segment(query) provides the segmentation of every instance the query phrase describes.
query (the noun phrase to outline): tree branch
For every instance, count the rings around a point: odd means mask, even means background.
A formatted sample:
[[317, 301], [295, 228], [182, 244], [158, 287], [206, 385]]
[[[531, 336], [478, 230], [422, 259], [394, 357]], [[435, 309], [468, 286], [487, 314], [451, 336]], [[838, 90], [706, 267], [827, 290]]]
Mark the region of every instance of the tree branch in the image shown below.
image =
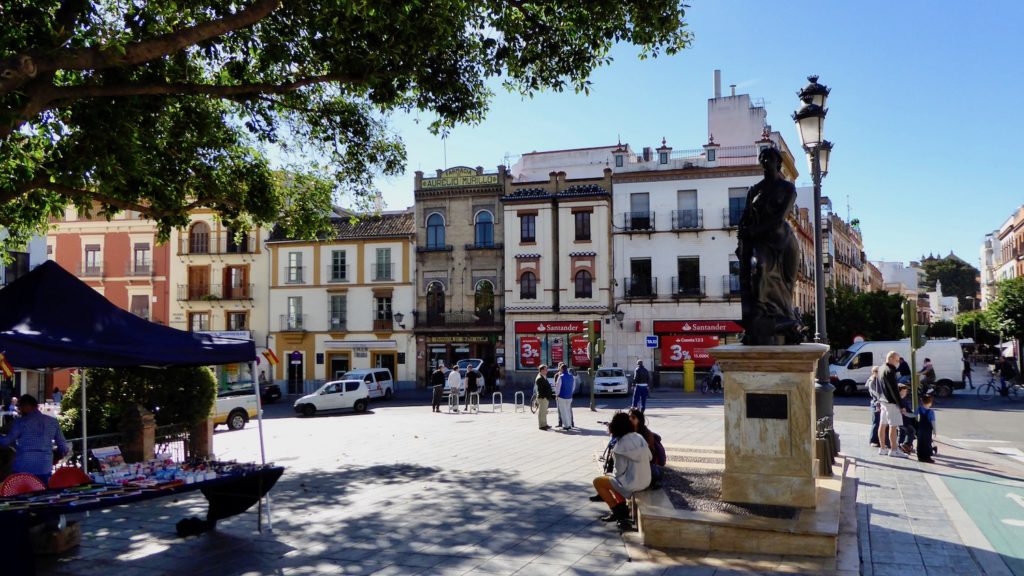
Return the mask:
[[[40, 175], [15, 188], [13, 192], [0, 195], [0, 202], [5, 203], [13, 200], [33, 190], [45, 189], [55, 192], [69, 198], [82, 198], [115, 207], [124, 210], [134, 211], [154, 219], [175, 215], [179, 210], [158, 210], [152, 206], [109, 196], [96, 191], [77, 188], [49, 181], [49, 175]], [[180, 212], [187, 213], [196, 208], [207, 206], [215, 201], [211, 198], [199, 198], [181, 208]], [[232, 201], [222, 201], [227, 204], [233, 205]]]
[[56, 88], [50, 91], [51, 102], [59, 101], [63, 102], [88, 98], [94, 98], [157, 95], [205, 95], [226, 98], [264, 94], [286, 94], [311, 85], [335, 82], [342, 83], [357, 83], [359, 79], [339, 74], [328, 74], [304, 78], [280, 84], [262, 83], [231, 85], [214, 85], [181, 83], [134, 85], [96, 86], [76, 86]]
[[63, 52], [53, 56], [35, 55], [24, 53], [14, 55], [0, 63], [0, 95], [16, 90], [40, 73], [53, 72], [60, 70], [96, 70], [135, 65], [178, 52], [188, 47], [219, 36], [231, 31], [250, 26], [266, 17], [280, 6], [281, 0], [255, 0], [251, 6], [218, 20], [203, 23], [128, 45], [119, 53], [99, 47], [82, 48]]

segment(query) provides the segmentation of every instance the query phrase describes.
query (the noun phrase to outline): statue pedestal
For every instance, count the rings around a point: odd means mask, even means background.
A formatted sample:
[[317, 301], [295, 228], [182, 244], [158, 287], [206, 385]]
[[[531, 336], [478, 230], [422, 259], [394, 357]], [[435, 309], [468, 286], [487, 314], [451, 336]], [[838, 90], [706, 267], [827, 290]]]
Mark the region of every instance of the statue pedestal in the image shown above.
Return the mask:
[[815, 434], [814, 375], [818, 359], [828, 352], [828, 346], [820, 344], [803, 344], [787, 346], [757, 346], [727, 345], [714, 348], [711, 353], [721, 365], [724, 374], [725, 466], [722, 481], [722, 500], [730, 502], [778, 505], [807, 508], [815, 508]]

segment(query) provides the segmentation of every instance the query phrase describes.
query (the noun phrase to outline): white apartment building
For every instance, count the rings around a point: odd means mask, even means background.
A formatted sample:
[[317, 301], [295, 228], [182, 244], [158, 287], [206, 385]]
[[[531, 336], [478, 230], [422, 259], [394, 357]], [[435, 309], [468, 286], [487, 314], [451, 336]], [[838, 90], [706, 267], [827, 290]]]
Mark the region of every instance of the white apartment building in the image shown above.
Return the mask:
[[266, 243], [270, 253], [270, 337], [268, 346], [280, 360], [273, 373], [273, 380], [283, 381], [282, 391], [289, 394], [309, 393], [318, 383], [341, 376], [350, 369], [384, 367], [390, 369], [400, 388], [414, 386], [416, 345], [413, 333], [415, 303], [414, 278], [416, 229], [413, 209], [360, 216], [354, 223], [351, 214], [340, 211], [333, 219], [334, 237], [311, 241], [274, 237]]
[[505, 342], [517, 346], [505, 354], [505, 375], [512, 380], [530, 380], [540, 364], [555, 365], [560, 362], [579, 368], [589, 367], [586, 342], [588, 322], [598, 321], [597, 330], [602, 331], [607, 326], [600, 321], [609, 319], [612, 288], [610, 235], [611, 213], [611, 170], [604, 167], [600, 178], [568, 178], [565, 172], [553, 170], [543, 182], [520, 179], [507, 183], [505, 195], [501, 199], [503, 210], [505, 258]]

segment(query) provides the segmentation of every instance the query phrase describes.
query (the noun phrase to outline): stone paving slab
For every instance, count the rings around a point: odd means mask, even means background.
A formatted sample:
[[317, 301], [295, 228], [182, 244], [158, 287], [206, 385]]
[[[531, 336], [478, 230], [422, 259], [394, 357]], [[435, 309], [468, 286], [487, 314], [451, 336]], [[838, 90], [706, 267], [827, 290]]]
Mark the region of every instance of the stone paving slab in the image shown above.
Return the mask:
[[[507, 410], [491, 414], [487, 405], [480, 414], [433, 414], [427, 406], [402, 406], [374, 403], [366, 415], [341, 414], [303, 418], [270, 418], [264, 422], [267, 458], [288, 468], [272, 493], [273, 531], [257, 532], [257, 515], [252, 511], [219, 523], [215, 532], [183, 539], [174, 536], [174, 524], [181, 518], [205, 513], [205, 501], [198, 495], [100, 511], [83, 519], [83, 545], [65, 557], [41, 560], [41, 575], [171, 575], [440, 574], [465, 575], [594, 574], [711, 575], [772, 573], [847, 574], [803, 557], [767, 557], [682, 551], [669, 554], [639, 547], [596, 518], [606, 509], [586, 499], [599, 468], [596, 458], [606, 443], [604, 424], [614, 411], [575, 408], [575, 421], [581, 429], [566, 433], [537, 430], [535, 415]], [[883, 460], [858, 447], [866, 444], [867, 425], [838, 423], [845, 451], [858, 459], [860, 543], [864, 574], [939, 574], [947, 566], [963, 566], [958, 575], [983, 574], [973, 548], [962, 543], [944, 507], [936, 504], [916, 462]], [[659, 390], [647, 410], [650, 426], [669, 444], [719, 448], [723, 440], [721, 400]], [[255, 425], [242, 430], [215, 434], [217, 456], [251, 461], [259, 457]], [[951, 562], [941, 565], [930, 561], [940, 556]]]

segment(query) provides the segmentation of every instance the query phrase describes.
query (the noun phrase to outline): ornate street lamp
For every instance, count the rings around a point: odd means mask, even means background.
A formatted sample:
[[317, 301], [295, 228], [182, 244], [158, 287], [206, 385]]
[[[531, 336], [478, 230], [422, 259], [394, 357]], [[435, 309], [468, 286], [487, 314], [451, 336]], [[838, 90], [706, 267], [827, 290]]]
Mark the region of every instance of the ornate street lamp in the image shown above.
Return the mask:
[[[828, 171], [832, 143], [824, 140], [824, 123], [827, 113], [826, 102], [831, 89], [817, 82], [818, 76], [813, 75], [808, 77], [809, 84], [797, 93], [803, 104], [793, 116], [803, 148], [807, 154], [813, 181], [814, 247], [815, 285], [816, 289], [815, 306], [816, 330], [814, 342], [828, 344], [826, 325], [822, 227], [821, 220], [821, 181]], [[816, 373], [816, 411], [819, 418], [828, 416], [830, 428], [833, 420], [833, 397], [834, 387], [830, 382], [827, 356], [823, 356], [818, 363]], [[838, 450], [838, 437], [835, 445]]]

